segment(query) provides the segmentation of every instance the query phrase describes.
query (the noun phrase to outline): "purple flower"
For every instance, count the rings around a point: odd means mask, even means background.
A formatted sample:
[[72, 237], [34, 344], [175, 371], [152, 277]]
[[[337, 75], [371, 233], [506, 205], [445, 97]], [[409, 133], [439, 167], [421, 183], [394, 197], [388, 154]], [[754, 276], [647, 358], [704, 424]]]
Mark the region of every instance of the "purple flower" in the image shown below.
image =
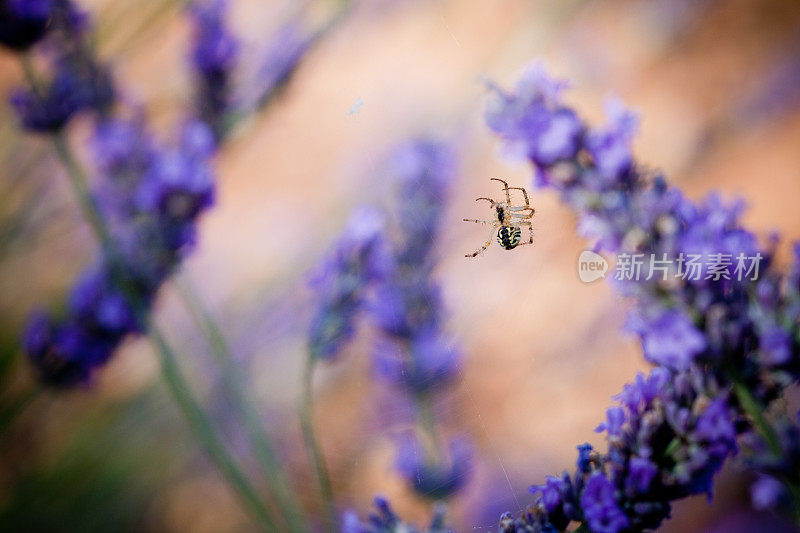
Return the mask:
[[625, 421], [625, 414], [622, 408], [618, 407], [611, 407], [606, 412], [607, 418], [607, 422], [602, 423], [594, 430], [598, 432], [606, 431], [610, 435], [619, 435], [621, 429]]
[[790, 332], [778, 326], [774, 325], [769, 327], [762, 334], [760, 338], [759, 345], [762, 360], [769, 365], [781, 365], [789, 362], [792, 356], [792, 341]]
[[343, 234], [311, 280], [311, 286], [315, 291], [318, 303], [318, 309], [313, 319], [309, 336], [309, 343], [312, 354], [323, 359], [333, 359], [354, 334], [356, 316], [364, 304], [365, 292], [372, 283], [384, 275], [390, 261], [383, 236], [384, 228], [382, 216], [374, 210], [363, 207], [352, 215]]
[[35, 312], [30, 318], [22, 339], [22, 346], [42, 381], [48, 385], [68, 387], [88, 380], [90, 367], [83, 359], [75, 357], [74, 353], [62, 350], [60, 343], [56, 340], [62, 336], [50, 316], [41, 312]]
[[[356, 513], [351, 511], [346, 512], [343, 516], [341, 527], [342, 533], [416, 533], [418, 529], [402, 521], [400, 517], [394, 512], [386, 498], [378, 496], [374, 500], [374, 506], [377, 512], [370, 515], [368, 521], [362, 522]], [[432, 520], [426, 531], [430, 533], [443, 533], [451, 531], [445, 524], [445, 514], [446, 510], [443, 505], [435, 505]]]
[[417, 139], [400, 147], [392, 154], [389, 166], [389, 173], [399, 199], [397, 207], [397, 221], [401, 242], [397, 245], [399, 261], [408, 264], [414, 264], [416, 268], [427, 267], [432, 259], [430, 253], [435, 241], [439, 227], [443, 206], [443, 200], [447, 195], [455, 176], [455, 160], [453, 152], [443, 143], [427, 139]]
[[584, 516], [591, 531], [598, 533], [616, 533], [627, 528], [629, 524], [628, 519], [619, 507], [614, 497], [614, 487], [602, 473], [595, 473], [588, 478], [580, 501]]
[[73, 54], [65, 54], [55, 62], [53, 75], [50, 81], [35, 88], [18, 88], [11, 94], [11, 103], [23, 128], [32, 132], [44, 133], [55, 132], [63, 128], [73, 115], [84, 109], [92, 109], [102, 115], [106, 114], [114, 102], [115, 92], [112, 77], [107, 69], [99, 65], [92, 59]]
[[370, 310], [373, 319], [384, 335], [376, 342], [374, 356], [375, 364], [379, 374], [417, 393], [434, 392], [455, 375], [460, 363], [460, 352], [448, 339], [441, 328], [443, 310], [438, 286], [431, 278], [430, 271], [434, 262], [431, 252], [435, 245], [443, 201], [453, 180], [454, 164], [452, 151], [445, 144], [425, 139], [418, 139], [403, 145], [393, 152], [390, 162], [390, 173], [397, 192], [397, 239], [393, 246], [394, 266], [377, 286]]
[[786, 489], [782, 483], [774, 478], [769, 476], [761, 475], [751, 487], [750, 492], [751, 500], [753, 508], [760, 511], [769, 510], [774, 510], [777, 506], [781, 498], [785, 496]]
[[132, 120], [111, 119], [100, 122], [92, 142], [103, 189], [100, 198], [113, 240], [113, 250], [103, 250], [104, 255], [83, 273], [71, 292], [64, 316], [57, 319], [34, 316], [24, 343], [26, 351], [44, 382], [55, 385], [70, 386], [87, 381], [95, 370], [106, 363], [126, 337], [143, 331], [142, 321], [163, 281], [179, 262], [188, 245], [193, 242], [197, 219], [213, 200], [214, 181], [207, 159], [209, 154], [206, 127], [199, 123], [186, 123], [175, 147], [157, 146], [146, 131], [140, 115]]
[[461, 353], [453, 343], [442, 337], [441, 333], [433, 328], [416, 333], [410, 340], [410, 345], [404, 347], [397, 340], [387, 339], [379, 339], [376, 343], [374, 358], [376, 368], [381, 376], [416, 393], [422, 394], [451, 380], [457, 373], [460, 366]]
[[462, 438], [453, 439], [449, 446], [449, 458], [446, 462], [433, 460], [429, 452], [413, 434], [408, 434], [401, 438], [398, 447], [395, 465], [399, 472], [417, 493], [432, 499], [444, 499], [459, 491], [468, 481], [472, 470], [472, 447], [468, 441]]
[[735, 451], [737, 447], [736, 442], [737, 433], [731, 415], [731, 410], [725, 398], [719, 397], [712, 401], [699, 416], [697, 422], [694, 434], [697, 439], [706, 445], [706, 449], [713, 454], [719, 454], [723, 457]]
[[668, 311], [652, 320], [643, 319], [643, 322], [632, 326], [642, 337], [644, 355], [650, 362], [679, 370], [687, 369], [693, 361], [695, 356], [703, 351], [707, 347], [705, 338], [684, 314], [678, 311]]
[[[713, 194], [696, 204], [668, 185], [662, 176], [642, 172], [630, 154], [636, 119], [615, 103], [609, 110], [610, 124], [601, 129], [591, 129], [575, 118], [577, 135], [568, 137], [558, 158], [546, 154], [549, 142], [542, 133], [559, 113], [575, 114], [559, 100], [564, 83], [548, 81], [539, 69], [525, 74], [514, 95], [498, 90], [487, 114], [487, 123], [509, 147], [525, 154], [535, 166], [537, 184], [554, 189], [579, 215], [581, 230], [606, 251], [682, 258], [681, 269], [667, 280], [656, 277], [622, 280], [613, 285], [635, 304], [628, 327], [640, 335], [646, 359], [660, 365], [647, 377], [641, 374], [616, 397], [622, 407], [609, 410], [606, 422], [598, 428], [608, 432], [608, 451], [592, 462], [581, 449], [572, 490], [560, 505], [550, 496], [546, 504], [541, 498], [511, 525], [531, 532], [559, 526], [577, 501], [584, 520], [592, 531], [654, 529], [669, 515], [671, 501], [694, 494], [710, 493], [714, 477], [726, 459], [737, 453], [737, 436], [751, 429], [740, 401], [728, 398], [731, 391], [746, 386], [757, 403], [767, 404], [781, 394], [783, 388], [800, 377], [798, 322], [800, 315], [800, 252], [788, 274], [778, 271], [772, 263], [772, 250], [760, 248], [754, 235], [741, 226], [742, 202], [726, 203]], [[800, 468], [800, 430], [785, 421], [779, 428], [781, 454], [758, 442], [749, 461], [758, 469], [797, 485]], [[718, 256], [713, 269], [705, 265], [692, 276], [686, 259], [694, 254], [703, 262]], [[757, 258], [756, 270], [740, 271], [736, 256]]]
[[85, 89], [81, 80], [70, 70], [61, 69], [56, 74], [51, 83], [39, 91], [32, 89], [16, 89], [11, 96], [11, 103], [23, 127], [31, 132], [54, 132], [60, 130], [76, 112], [85, 106], [86, 102], [83, 96]]
[[622, 102], [616, 99], [612, 99], [606, 102], [606, 112], [609, 122], [607, 126], [602, 129], [590, 130], [586, 140], [586, 145], [589, 152], [593, 157], [596, 168], [605, 179], [613, 179], [628, 172], [633, 164], [631, 143], [638, 126], [638, 118], [623, 106]]
[[198, 88], [196, 103], [198, 116], [212, 128], [216, 140], [221, 139], [227, 126], [226, 118], [231, 105], [230, 98], [230, 81], [237, 61], [239, 45], [235, 37], [226, 26], [225, 19], [227, 8], [227, 0], [205, 0], [192, 2], [189, 7], [194, 31], [192, 54], [192, 62], [197, 72]]
[[226, 0], [193, 1], [188, 7], [194, 24], [194, 42], [192, 56], [193, 63], [197, 69], [205, 74], [211, 74], [229, 71], [233, 67], [237, 57], [238, 49], [238, 44], [235, 38], [230, 34], [225, 25], [225, 17], [228, 5]]
[[613, 398], [633, 412], [638, 412], [641, 406], [646, 408], [650, 406], [651, 402], [661, 393], [671, 377], [670, 372], [662, 367], [655, 367], [648, 376], [640, 372], [635, 376], [635, 381], [624, 386], [622, 392]]
[[567, 84], [560, 81], [554, 81], [547, 77], [542, 66], [537, 65], [525, 71], [518, 83], [516, 94], [510, 95], [495, 87], [495, 99], [491, 101], [486, 113], [486, 122], [506, 143], [509, 152], [527, 157], [543, 165], [548, 165], [563, 159], [568, 159], [575, 156], [579, 147], [579, 141], [583, 133], [583, 127], [575, 113], [559, 104], [559, 96]]
[[0, 0], [0, 43], [16, 51], [24, 51], [40, 40], [47, 32], [53, 13], [53, 5], [52, 0]]
[[635, 456], [630, 459], [628, 465], [629, 471], [626, 480], [626, 489], [630, 494], [643, 493], [647, 491], [658, 472], [658, 468], [648, 459]]
[[592, 446], [587, 443], [583, 444], [579, 445], [578, 444], [577, 449], [579, 453], [577, 461], [577, 467], [579, 471], [583, 473], [587, 473], [590, 471], [593, 458], [593, 454], [594, 450]]

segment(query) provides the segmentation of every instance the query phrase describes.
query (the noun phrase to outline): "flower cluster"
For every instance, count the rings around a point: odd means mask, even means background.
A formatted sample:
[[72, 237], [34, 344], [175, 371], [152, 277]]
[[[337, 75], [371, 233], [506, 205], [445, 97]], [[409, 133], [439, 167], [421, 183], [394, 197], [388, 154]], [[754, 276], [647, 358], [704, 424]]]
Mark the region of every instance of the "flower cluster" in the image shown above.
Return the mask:
[[635, 303], [627, 327], [641, 337], [645, 358], [660, 366], [647, 378], [640, 376], [619, 395], [623, 406], [609, 409], [607, 422], [600, 427], [608, 432], [609, 452], [590, 461], [597, 467], [543, 486], [531, 512], [516, 520], [503, 518], [506, 530], [532, 530], [563, 529], [570, 520], [582, 521], [593, 531], [636, 530], [655, 527], [669, 514], [669, 501], [710, 490], [712, 477], [727, 457], [736, 452], [736, 435], [749, 428], [742, 399], [731, 390], [749, 390], [757, 402], [767, 403], [798, 375], [797, 321], [799, 312], [796, 273], [785, 277], [772, 266], [772, 249], [761, 249], [753, 235], [740, 226], [741, 203], [726, 204], [713, 194], [698, 204], [687, 199], [660, 176], [645, 172], [634, 163], [631, 146], [637, 119], [614, 100], [607, 105], [608, 125], [591, 129], [561, 100], [565, 84], [548, 78], [540, 66], [525, 72], [514, 94], [497, 88], [486, 117], [488, 125], [505, 141], [507, 150], [527, 158], [535, 165], [537, 185], [555, 190], [578, 213], [580, 233], [595, 240], [597, 248], [617, 253], [647, 253], [657, 257], [712, 253], [762, 255], [764, 274], [759, 280], [723, 276], [694, 279], [667, 276], [635, 281], [620, 280], [614, 285]]
[[64, 316], [56, 318], [37, 311], [31, 320], [24, 337], [24, 348], [45, 383], [57, 386], [72, 386], [89, 380], [93, 370], [106, 362], [126, 336], [144, 330], [145, 314], [158, 289], [194, 242], [197, 217], [213, 202], [214, 182], [208, 162], [213, 142], [210, 132], [202, 122], [190, 122], [183, 128], [181, 144], [175, 147], [156, 147], [140, 120], [114, 119], [98, 124], [95, 145], [97, 152], [97, 167], [102, 173], [105, 187], [126, 193], [121, 195], [108, 194], [113, 201], [100, 203], [113, 230], [113, 250], [105, 250], [101, 259], [84, 272], [70, 294]]
[[374, 356], [376, 367], [381, 376], [415, 394], [424, 394], [434, 391], [453, 377], [458, 368], [460, 354], [442, 331], [443, 310], [438, 286], [431, 277], [435, 259], [433, 252], [443, 208], [443, 201], [454, 175], [453, 156], [447, 147], [437, 142], [421, 140], [400, 147], [393, 155], [390, 166], [393, 183], [396, 187], [397, 209], [393, 268], [377, 287], [375, 301], [371, 309], [372, 318], [383, 334], [377, 343]]
[[[377, 512], [370, 515], [367, 522], [362, 522], [356, 514], [352, 512], [345, 513], [341, 526], [342, 533], [416, 533], [418, 529], [402, 521], [395, 513], [386, 499], [382, 497], [376, 497], [373, 502]], [[437, 506], [434, 511], [433, 517], [427, 531], [431, 533], [445, 533], [451, 531], [445, 524], [445, 510], [443, 506]]]
[[[455, 174], [454, 157], [449, 147], [436, 141], [418, 139], [401, 146], [394, 152], [389, 166], [397, 200], [393, 267], [377, 285], [371, 315], [380, 332], [373, 354], [375, 368], [379, 375], [408, 395], [420, 411], [431, 411], [431, 399], [447, 390], [447, 384], [456, 376], [461, 360], [461, 353], [443, 330], [444, 313], [438, 286], [433, 277], [435, 262], [435, 246], [446, 196]], [[434, 450], [438, 445], [428, 426], [425, 441], [413, 435], [403, 437], [398, 448], [397, 465], [400, 473], [417, 493], [435, 499], [442, 499], [457, 492], [467, 481], [471, 467], [471, 446], [459, 439], [451, 441], [449, 459], [443, 459], [444, 450]], [[433, 425], [433, 420], [420, 420], [421, 425]]]
[[[190, 4], [194, 35], [194, 40], [191, 57], [197, 80], [196, 108], [198, 116], [212, 127], [218, 142], [224, 138], [233, 123], [244, 114], [264, 107], [281, 86], [285, 84], [322, 31], [312, 33], [306, 30], [300, 20], [293, 19], [286, 22], [266, 44], [262, 45], [256, 56], [240, 61], [240, 43], [227, 26], [225, 21], [228, 5], [227, 0], [197, 0]], [[247, 80], [238, 89], [231, 83], [236, 74]], [[239, 63], [253, 64], [253, 68], [243, 73], [237, 73]]]
[[[38, 9], [48, 8], [46, 26], [50, 48], [56, 51], [50, 81], [41, 84], [30, 71], [28, 88], [16, 90], [11, 99], [24, 128], [35, 132], [56, 133], [81, 109], [95, 110], [95, 130], [91, 142], [98, 182], [96, 191], [87, 192], [85, 200], [102, 245], [102, 255], [80, 277], [71, 291], [62, 316], [56, 317], [40, 312], [33, 313], [23, 340], [24, 348], [43, 381], [55, 386], [72, 386], [89, 380], [94, 369], [104, 364], [127, 336], [144, 330], [147, 311], [160, 286], [194, 242], [198, 216], [214, 202], [214, 180], [208, 161], [214, 149], [214, 138], [202, 121], [190, 120], [181, 129], [177, 145], [171, 147], [157, 143], [147, 130], [143, 114], [139, 112], [129, 119], [115, 114], [116, 94], [109, 70], [96, 59], [91, 48], [88, 17], [67, 0], [37, 1], [25, 3], [12, 2], [2, 8], [17, 13], [39, 13]], [[85, 179], [75, 159], [65, 162], [76, 180]], [[68, 152], [66, 141], [61, 140], [61, 152]], [[66, 153], [61, 156], [71, 160], [73, 155]]]
[[87, 16], [68, 0], [53, 0], [49, 2], [38, 0], [25, 9], [49, 9], [46, 26], [52, 37], [55, 54], [51, 54], [52, 76], [46, 81], [29, 80], [31, 87], [15, 89], [11, 96], [11, 102], [22, 126], [29, 131], [40, 132], [55, 132], [63, 128], [73, 115], [84, 109], [96, 111], [101, 117], [108, 114], [114, 102], [115, 92], [113, 81], [108, 68], [96, 60], [90, 49], [86, 34]]
[[309, 347], [312, 357], [327, 360], [335, 359], [345, 344], [354, 336], [356, 317], [364, 307], [367, 289], [377, 280], [383, 278], [390, 267], [391, 258], [384, 237], [384, 221], [379, 212], [370, 208], [362, 208], [353, 213], [342, 236], [311, 279], [311, 285], [315, 292], [318, 305], [309, 334]]
[[621, 405], [607, 411], [607, 420], [597, 428], [607, 433], [608, 451], [601, 455], [586, 444], [580, 446], [576, 472], [571, 477], [566, 471], [561, 477], [548, 477], [545, 484], [531, 488], [540, 497], [527, 513], [516, 520], [506, 520], [504, 531], [531, 531], [564, 530], [571, 521], [585, 522], [592, 532], [633, 531], [656, 528], [670, 513], [670, 501], [699, 493], [711, 493], [713, 476], [727, 458], [737, 451], [737, 416], [716, 382], [697, 370], [675, 373], [663, 367], [655, 367], [648, 376], [640, 374], [617, 397]]

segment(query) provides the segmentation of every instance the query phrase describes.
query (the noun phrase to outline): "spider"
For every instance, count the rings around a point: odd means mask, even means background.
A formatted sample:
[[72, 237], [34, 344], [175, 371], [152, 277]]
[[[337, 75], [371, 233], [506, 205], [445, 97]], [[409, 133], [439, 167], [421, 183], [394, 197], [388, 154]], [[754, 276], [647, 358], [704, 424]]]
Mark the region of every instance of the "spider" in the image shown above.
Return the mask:
[[[508, 251], [519, 246], [533, 243], [533, 232], [530, 220], [535, 212], [534, 208], [530, 207], [529, 199], [525, 189], [521, 187], [509, 187], [507, 182], [498, 178], [489, 178], [503, 184], [507, 202], [497, 202], [490, 198], [478, 197], [476, 201], [484, 200], [489, 201], [494, 212], [494, 220], [463, 219], [464, 221], [482, 224], [488, 224], [492, 226], [488, 239], [479, 250], [464, 256], [467, 257], [475, 257], [480, 254], [491, 244], [495, 231], [497, 231], [496, 237], [500, 245]], [[524, 196], [525, 206], [511, 206], [510, 190], [520, 190]], [[521, 243], [522, 231], [521, 226], [527, 226], [529, 231], [529, 241]]]

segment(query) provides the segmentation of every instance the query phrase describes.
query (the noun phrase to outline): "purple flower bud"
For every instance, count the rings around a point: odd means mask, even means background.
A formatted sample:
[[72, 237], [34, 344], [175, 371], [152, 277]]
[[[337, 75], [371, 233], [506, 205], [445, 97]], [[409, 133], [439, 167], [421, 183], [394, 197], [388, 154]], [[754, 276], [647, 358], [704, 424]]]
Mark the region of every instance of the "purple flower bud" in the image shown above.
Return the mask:
[[310, 281], [311, 287], [315, 290], [318, 302], [318, 309], [313, 319], [309, 336], [310, 349], [315, 356], [325, 359], [334, 358], [354, 335], [356, 314], [363, 308], [365, 290], [377, 279], [384, 275], [389, 263], [383, 235], [383, 218], [374, 210], [365, 208], [355, 212], [348, 222], [345, 232]]
[[621, 429], [625, 421], [625, 414], [623, 409], [619, 407], [611, 407], [606, 411], [607, 417], [607, 421], [599, 425], [594, 431], [598, 432], [606, 431], [610, 435], [619, 435]]
[[757, 480], [750, 488], [751, 501], [754, 509], [761, 511], [771, 510], [775, 509], [779, 501], [785, 494], [786, 490], [781, 482], [772, 477], [761, 475]]
[[606, 112], [609, 123], [604, 128], [590, 131], [586, 140], [586, 146], [593, 157], [596, 167], [604, 178], [613, 179], [628, 172], [633, 164], [631, 143], [638, 126], [638, 120], [636, 116], [625, 108], [621, 101], [615, 99], [611, 99], [606, 102]]
[[418, 494], [434, 499], [444, 499], [458, 491], [467, 483], [471, 474], [472, 466], [473, 449], [470, 443], [463, 438], [456, 438], [451, 441], [449, 447], [449, 458], [442, 462], [436, 462], [412, 432], [402, 437], [399, 442], [395, 466], [406, 481]]
[[605, 476], [601, 472], [597, 472], [588, 478], [585, 488], [581, 497], [581, 506], [587, 523], [591, 531], [599, 533], [616, 533], [627, 528], [629, 523], [627, 518], [617, 504], [614, 495], [614, 488]]
[[760, 335], [759, 346], [762, 360], [768, 365], [781, 365], [788, 362], [792, 355], [792, 345], [791, 334], [783, 328], [774, 325], [767, 328], [765, 332]]
[[652, 481], [658, 473], [658, 469], [649, 459], [636, 456], [631, 458], [628, 464], [628, 474], [626, 480], [626, 489], [630, 494], [645, 493], [648, 489]]

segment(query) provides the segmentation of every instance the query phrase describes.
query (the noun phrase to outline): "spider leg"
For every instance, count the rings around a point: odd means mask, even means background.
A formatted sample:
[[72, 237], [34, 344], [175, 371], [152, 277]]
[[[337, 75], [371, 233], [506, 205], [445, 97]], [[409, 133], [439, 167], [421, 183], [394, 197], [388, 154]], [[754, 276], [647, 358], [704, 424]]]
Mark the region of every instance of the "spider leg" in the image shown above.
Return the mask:
[[472, 219], [463, 219], [463, 221], [472, 222], [483, 224], [494, 224], [494, 222], [492, 221], [488, 221]]
[[533, 244], [533, 234], [532, 223], [529, 221], [519, 221], [515, 223], [519, 226], [527, 226], [529, 230], [529, 241], [527, 242], [520, 243], [518, 246]]
[[504, 190], [506, 195], [507, 201], [507, 205], [510, 205], [511, 202], [509, 190], [508, 183], [501, 179], [492, 177], [494, 178], [490, 178], [490, 180], [498, 181], [502, 183], [504, 186]]
[[508, 190], [518, 190], [522, 191], [525, 201], [525, 208], [529, 208], [530, 204], [527, 192], [525, 188], [519, 187], [509, 187]]
[[479, 197], [481, 198], [478, 198], [474, 201], [484, 200], [489, 201], [492, 205], [493, 208], [497, 203], [493, 199], [484, 197]]
[[[506, 208], [507, 213], [505, 214], [508, 216], [518, 217], [525, 218], [531, 218], [535, 212], [534, 208], [528, 207], [512, 207], [510, 208]], [[522, 214], [527, 211], [531, 212], [528, 214]]]
[[481, 248], [474, 252], [470, 254], [466, 254], [465, 257], [475, 257], [480, 254], [489, 247], [491, 243], [494, 238], [495, 229], [498, 227], [495, 223], [490, 231], [488, 240], [483, 244]]

